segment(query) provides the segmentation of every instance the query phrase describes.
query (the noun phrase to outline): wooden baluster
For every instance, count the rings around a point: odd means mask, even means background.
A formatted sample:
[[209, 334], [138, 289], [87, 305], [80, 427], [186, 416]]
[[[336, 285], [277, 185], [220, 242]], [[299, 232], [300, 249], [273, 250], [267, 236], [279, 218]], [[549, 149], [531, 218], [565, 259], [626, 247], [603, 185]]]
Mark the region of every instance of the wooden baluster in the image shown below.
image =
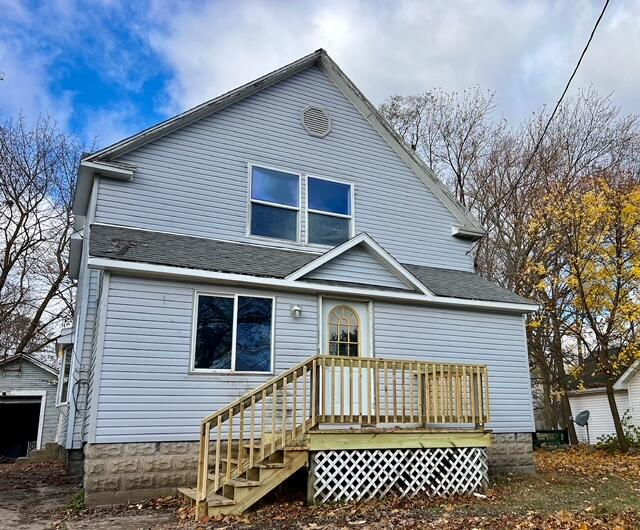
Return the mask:
[[485, 402], [486, 414], [485, 421], [485, 425], [490, 422], [490, 394], [488, 374], [488, 369], [485, 365], [484, 370], [484, 380]]
[[[320, 398], [319, 394], [320, 384], [320, 361], [317, 359], [312, 362], [311, 379], [311, 411], [312, 425], [316, 425], [318, 422], [318, 417], [321, 417], [323, 413], [320, 408]], [[324, 395], [322, 395], [322, 399], [324, 402]], [[324, 379], [323, 375], [321, 379]]]
[[417, 421], [420, 425], [424, 423], [425, 410], [424, 409], [424, 383], [422, 375], [422, 367], [421, 363], [416, 363], [417, 392]]
[[398, 422], [398, 415], [397, 382], [397, 363], [393, 361], [392, 366], [392, 372], [393, 382], [392, 386], [393, 392], [393, 410], [394, 422]]
[[297, 408], [297, 400], [298, 378], [297, 371], [292, 374], [293, 395], [292, 408], [292, 436], [294, 440], [296, 439], [297, 429], [297, 415], [298, 417]]
[[277, 383], [272, 383], [272, 399], [271, 422], [271, 433], [270, 448], [270, 452], [274, 451], [276, 443], [276, 422], [277, 400]]
[[362, 412], [364, 400], [363, 399], [363, 382], [362, 363], [362, 359], [358, 357], [358, 418], [358, 422], [362, 425], [362, 416], [363, 416]]
[[229, 410], [228, 417], [227, 445], [227, 456], [226, 477], [229, 481], [232, 477], [232, 444], [233, 422], [233, 410]]
[[[209, 446], [210, 440], [210, 426], [209, 422], [204, 422], [201, 426], [201, 430], [199, 452], [199, 471], [197, 485], [197, 496], [198, 502], [206, 502], [208, 481]], [[199, 505], [197, 510], [201, 511], [201, 505]], [[206, 509], [203, 515], [206, 514]]]
[[260, 461], [264, 460], [265, 456], [265, 448], [266, 444], [265, 429], [266, 416], [267, 402], [267, 390], [263, 388], [261, 396], [261, 422], [260, 437], [261, 441], [260, 454]]
[[373, 361], [374, 385], [374, 401], [376, 421], [379, 424], [381, 420], [380, 407], [380, 399], [381, 395], [380, 386], [379, 361]]
[[254, 465], [254, 450], [255, 428], [256, 402], [255, 393], [251, 397], [251, 412], [250, 435], [249, 460], [249, 468], [252, 468]]
[[365, 360], [365, 368], [367, 376], [366, 378], [367, 384], [367, 405], [366, 414], [368, 418], [368, 423], [371, 424], [373, 423], [374, 406], [374, 398], [373, 375], [371, 372], [371, 364], [369, 360]]
[[352, 359], [348, 358], [347, 362], [348, 366], [349, 380], [349, 423], [353, 423], [353, 410], [354, 406], [353, 393], [353, 373], [355, 368]]
[[439, 389], [438, 384], [437, 369], [435, 364], [432, 364], [431, 367], [433, 394], [434, 419], [434, 423], [440, 423], [438, 415], [439, 411]]
[[401, 386], [402, 399], [401, 403], [402, 419], [403, 422], [406, 422], [408, 418], [408, 415], [406, 407], [406, 363], [400, 362]]
[[418, 363], [410, 362], [409, 365], [409, 415], [410, 423], [414, 423], [414, 404], [415, 400], [414, 391], [414, 366], [416, 369], [416, 373], [420, 365]]
[[221, 464], [222, 456], [221, 452], [222, 432], [222, 415], [217, 416], [216, 437], [216, 452], [214, 472], [215, 472], [214, 487], [214, 494], [220, 488], [219, 481], [221, 473]]
[[478, 365], [477, 370], [477, 374], [478, 396], [478, 422], [480, 426], [484, 427], [484, 410], [483, 401], [484, 397], [482, 389], [482, 367]]
[[331, 395], [330, 397], [331, 401], [330, 405], [331, 407], [331, 423], [335, 423], [335, 403], [336, 399], [335, 390], [335, 378], [336, 362], [334, 358], [331, 358], [330, 363], [331, 361], [331, 377], [330, 381]]
[[425, 411], [425, 425], [430, 423], [431, 417], [431, 413], [432, 401], [431, 396], [432, 388], [431, 381], [429, 375], [429, 370], [428, 365], [424, 365], [424, 370], [425, 374], [424, 379], [424, 389], [425, 403], [424, 407]]
[[447, 407], [448, 423], [453, 423], [453, 395], [452, 374], [452, 366], [448, 364], [447, 369]]
[[238, 455], [238, 469], [241, 473], [243, 469], [242, 467], [244, 456], [244, 438], [243, 440], [244, 432], [244, 409], [245, 407], [244, 402], [240, 402], [239, 425], [239, 432]]
[[462, 389], [460, 375], [460, 366], [456, 366], [456, 380], [455, 378], [456, 384], [456, 423], [463, 423], [462, 418]]
[[307, 389], [308, 369], [306, 364], [304, 364], [302, 372], [303, 389], [302, 411], [303, 433], [307, 431], [308, 424], [307, 411]]
[[463, 423], [468, 423], [468, 406], [467, 383], [467, 378], [466, 367], [464, 364], [462, 367], [462, 397], [463, 419]]
[[287, 377], [284, 377], [282, 385], [282, 428], [281, 447], [284, 448], [286, 444], [286, 426], [287, 416], [286, 412], [287, 398], [287, 391], [286, 387], [287, 383]]
[[440, 364], [439, 382], [440, 390], [440, 401], [441, 409], [440, 407], [441, 422], [444, 423], [446, 422], [445, 416], [446, 412], [445, 405], [446, 407], [446, 395], [444, 391], [444, 385], [445, 381], [444, 372], [444, 365]]
[[345, 397], [345, 383], [346, 385], [345, 365], [344, 358], [340, 358], [340, 409], [339, 407], [340, 414], [340, 423], [344, 423], [344, 415], [346, 398]]
[[474, 367], [470, 367], [469, 382], [470, 393], [471, 409], [471, 422], [476, 426], [476, 406], [475, 383], [475, 374]]
[[384, 379], [385, 401], [385, 422], [389, 424], [389, 391], [388, 372], [388, 368], [387, 361], [383, 362]]

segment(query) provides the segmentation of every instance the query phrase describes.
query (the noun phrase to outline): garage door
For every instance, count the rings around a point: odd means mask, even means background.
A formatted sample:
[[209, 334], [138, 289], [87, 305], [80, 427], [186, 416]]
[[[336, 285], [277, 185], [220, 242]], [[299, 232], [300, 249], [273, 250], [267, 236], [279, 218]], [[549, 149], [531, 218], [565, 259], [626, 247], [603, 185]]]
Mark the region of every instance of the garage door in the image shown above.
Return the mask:
[[11, 397], [0, 397], [0, 425], [3, 425], [2, 434], [0, 438], [0, 455], [11, 458], [26, 456], [30, 446], [35, 450], [38, 437], [38, 433], [40, 422], [41, 397], [13, 396]]

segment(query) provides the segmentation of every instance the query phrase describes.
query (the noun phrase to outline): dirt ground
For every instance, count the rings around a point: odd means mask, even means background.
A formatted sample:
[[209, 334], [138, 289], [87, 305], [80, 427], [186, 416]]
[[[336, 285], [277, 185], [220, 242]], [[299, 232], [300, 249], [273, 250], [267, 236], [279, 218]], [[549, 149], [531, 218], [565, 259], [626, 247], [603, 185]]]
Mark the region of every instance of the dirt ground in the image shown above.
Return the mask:
[[535, 477], [507, 477], [491, 485], [485, 496], [469, 496], [441, 499], [418, 497], [409, 500], [390, 497], [384, 500], [365, 503], [307, 507], [304, 502], [302, 482], [273, 495], [244, 516], [228, 517], [195, 523], [192, 510], [170, 496], [125, 506], [84, 508], [79, 485], [68, 484], [61, 468], [56, 465], [35, 465], [19, 468], [11, 464], [0, 464], [0, 529], [31, 530], [41, 529], [94, 530], [180, 529], [185, 530], [223, 529], [227, 530], [274, 529], [326, 530], [333, 529], [390, 529], [399, 530], [413, 528], [465, 530], [480, 529], [526, 529], [619, 530], [640, 528], [640, 455], [615, 455], [583, 448], [575, 450], [544, 451], [536, 454], [538, 473]]

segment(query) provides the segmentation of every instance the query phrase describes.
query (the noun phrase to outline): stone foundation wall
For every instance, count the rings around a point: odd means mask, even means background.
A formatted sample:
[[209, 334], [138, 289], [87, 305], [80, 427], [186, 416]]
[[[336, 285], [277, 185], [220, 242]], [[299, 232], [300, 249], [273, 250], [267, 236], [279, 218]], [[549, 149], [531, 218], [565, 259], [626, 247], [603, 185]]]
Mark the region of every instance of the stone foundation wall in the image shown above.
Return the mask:
[[492, 435], [492, 446], [487, 450], [490, 476], [494, 477], [510, 473], [515, 474], [535, 474], [535, 469], [533, 455], [533, 449], [531, 433], [501, 433]]
[[198, 450], [198, 442], [152, 442], [140, 443], [87, 444], [84, 449], [84, 479], [85, 501], [88, 505], [104, 504], [127, 503], [146, 498], [175, 494], [175, 488], [185, 486], [194, 486], [197, 478]]

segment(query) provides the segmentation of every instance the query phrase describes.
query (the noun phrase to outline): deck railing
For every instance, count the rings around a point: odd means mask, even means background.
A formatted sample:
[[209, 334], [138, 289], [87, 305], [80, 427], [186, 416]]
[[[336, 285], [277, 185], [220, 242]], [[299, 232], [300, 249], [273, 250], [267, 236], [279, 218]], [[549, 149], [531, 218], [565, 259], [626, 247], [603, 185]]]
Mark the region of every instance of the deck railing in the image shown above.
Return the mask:
[[273, 378], [225, 407], [203, 418], [201, 427], [197, 496], [198, 503], [205, 502], [208, 493], [216, 491], [226, 483], [238, 477], [279, 450], [297, 442], [305, 434], [319, 423], [338, 424], [384, 424], [412, 426], [449, 425], [483, 427], [489, 420], [489, 393], [487, 367], [414, 361], [317, 355]]

